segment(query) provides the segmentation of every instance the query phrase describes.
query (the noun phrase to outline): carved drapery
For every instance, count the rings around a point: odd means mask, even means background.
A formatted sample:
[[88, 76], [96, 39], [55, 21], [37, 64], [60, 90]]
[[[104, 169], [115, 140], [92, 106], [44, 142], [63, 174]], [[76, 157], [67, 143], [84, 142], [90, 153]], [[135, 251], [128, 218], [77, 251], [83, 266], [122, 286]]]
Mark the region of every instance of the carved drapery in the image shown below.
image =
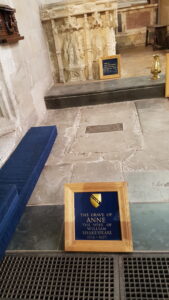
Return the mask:
[[98, 61], [100, 57], [115, 54], [116, 52], [115, 30], [117, 26], [117, 0], [102, 0], [92, 1], [75, 0], [73, 1], [67, 1], [65, 5], [61, 2], [57, 4], [48, 6], [42, 9], [41, 14], [41, 19], [44, 25], [48, 41], [53, 73], [55, 82], [69, 82], [99, 79], [99, 65]]

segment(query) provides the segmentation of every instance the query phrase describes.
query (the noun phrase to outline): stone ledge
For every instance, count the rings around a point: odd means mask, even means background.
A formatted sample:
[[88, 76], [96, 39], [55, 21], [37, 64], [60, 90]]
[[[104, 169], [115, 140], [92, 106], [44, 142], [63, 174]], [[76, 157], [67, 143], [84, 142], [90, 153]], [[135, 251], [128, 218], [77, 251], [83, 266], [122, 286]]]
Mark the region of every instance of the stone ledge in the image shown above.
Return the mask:
[[106, 103], [135, 100], [153, 98], [164, 97], [165, 91], [165, 79], [163, 74], [160, 79], [156, 81], [151, 80], [150, 77], [143, 76], [145, 77], [124, 78], [116, 80], [112, 80], [83, 83], [72, 84], [62, 85], [58, 85], [51, 88], [45, 97], [45, 101], [47, 109], [64, 108], [69, 107], [90, 105], [94, 105]]

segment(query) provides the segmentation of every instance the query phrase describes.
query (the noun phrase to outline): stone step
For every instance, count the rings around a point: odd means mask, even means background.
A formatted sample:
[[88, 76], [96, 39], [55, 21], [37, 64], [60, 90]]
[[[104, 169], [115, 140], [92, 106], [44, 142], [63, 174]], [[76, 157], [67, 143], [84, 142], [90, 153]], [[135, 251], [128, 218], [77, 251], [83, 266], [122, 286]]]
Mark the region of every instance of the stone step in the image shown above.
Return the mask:
[[153, 80], [148, 76], [128, 78], [123, 78], [116, 80], [110, 80], [90, 82], [85, 82], [70, 84], [60, 85], [54, 86], [50, 89], [45, 97], [45, 101], [47, 109], [54, 109], [70, 107], [90, 105], [95, 105], [99, 104], [116, 102], [136, 100], [153, 98], [164, 97], [165, 93], [165, 76], [161, 74], [161, 78], [158, 80]]

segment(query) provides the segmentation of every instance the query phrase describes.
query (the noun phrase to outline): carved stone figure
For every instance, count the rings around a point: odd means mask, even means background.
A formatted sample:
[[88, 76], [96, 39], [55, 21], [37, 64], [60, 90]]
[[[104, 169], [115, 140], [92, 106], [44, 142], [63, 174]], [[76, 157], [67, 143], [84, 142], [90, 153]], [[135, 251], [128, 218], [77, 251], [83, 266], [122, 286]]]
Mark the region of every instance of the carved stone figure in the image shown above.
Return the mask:
[[93, 17], [93, 27], [102, 27], [103, 26], [102, 21], [100, 16], [100, 12], [99, 14], [96, 10], [96, 12], [94, 12]]
[[[115, 54], [115, 26], [117, 26], [117, 0], [103, 0], [99, 1], [87, 0], [84, 1], [70, 0], [58, 4], [49, 6], [41, 12], [41, 16], [45, 23], [48, 22], [54, 21], [58, 31], [52, 34], [58, 36], [55, 39], [55, 46], [56, 52], [51, 55], [52, 56], [57, 55], [59, 68], [63, 69], [63, 72], [65, 77], [65, 81], [86, 80], [99, 79], [99, 64], [98, 62], [100, 57]], [[49, 35], [49, 46], [52, 43]], [[51, 52], [54, 49], [50, 46]]]
[[76, 17], [73, 17], [69, 16], [65, 18], [64, 21], [64, 25], [61, 26], [61, 30], [62, 32], [74, 30], [78, 30], [82, 27], [78, 24], [77, 25], [77, 21]]

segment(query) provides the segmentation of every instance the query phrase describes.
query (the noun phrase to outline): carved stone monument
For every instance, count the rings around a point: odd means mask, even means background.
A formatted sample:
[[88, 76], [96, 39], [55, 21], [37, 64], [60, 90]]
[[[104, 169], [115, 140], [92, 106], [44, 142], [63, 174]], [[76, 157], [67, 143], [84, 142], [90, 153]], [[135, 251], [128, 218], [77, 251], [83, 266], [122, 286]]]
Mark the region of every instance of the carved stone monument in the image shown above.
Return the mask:
[[48, 41], [50, 55], [52, 67], [53, 75], [55, 83], [60, 82], [69, 82], [99, 79], [99, 58], [103, 56], [107, 56], [116, 54], [116, 49], [115, 30], [117, 26], [117, 0], [69, 0], [65, 1], [60, 1], [55, 4], [45, 6], [41, 11], [41, 17]]

